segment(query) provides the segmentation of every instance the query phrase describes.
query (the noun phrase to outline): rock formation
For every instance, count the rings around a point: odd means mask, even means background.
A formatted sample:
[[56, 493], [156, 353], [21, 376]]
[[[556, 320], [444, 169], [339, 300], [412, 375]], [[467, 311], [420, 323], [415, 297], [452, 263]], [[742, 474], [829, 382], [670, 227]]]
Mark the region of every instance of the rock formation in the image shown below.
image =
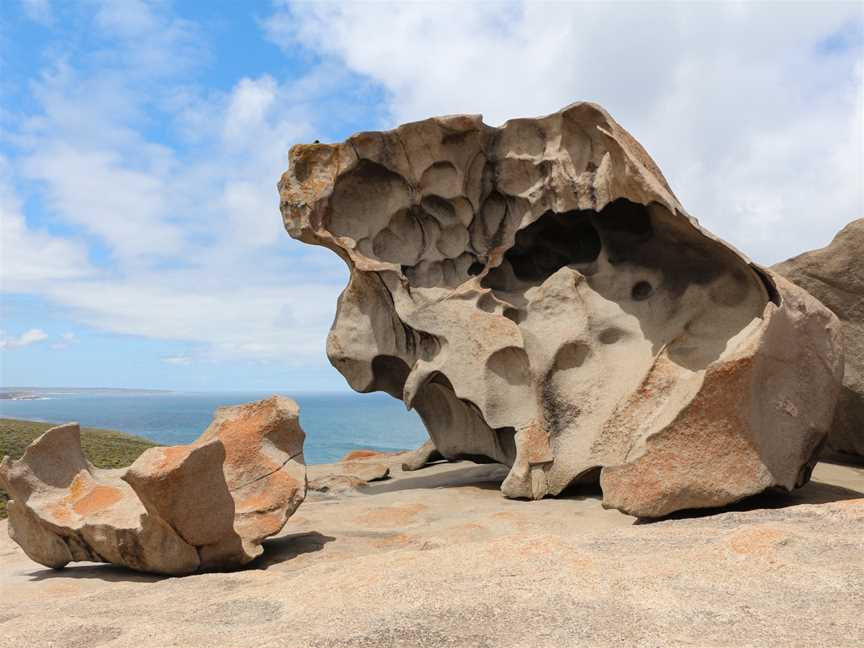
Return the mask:
[[322, 464], [310, 467], [308, 488], [312, 491], [316, 491], [324, 493], [336, 493], [354, 490], [370, 482], [385, 480], [390, 478], [390, 469], [386, 460], [394, 454], [369, 450], [355, 450], [347, 454], [335, 464]]
[[5, 457], [0, 465], [0, 483], [12, 496], [8, 506], [10, 535], [35, 562], [57, 569], [72, 561], [108, 562], [142, 571], [169, 574], [186, 574], [200, 569], [223, 569], [241, 566], [262, 553], [261, 540], [280, 531], [305, 496], [306, 482], [302, 451], [304, 436], [298, 420], [298, 407], [292, 400], [276, 396], [262, 401], [218, 410], [212, 423], [195, 443], [183, 446], [149, 448], [128, 469], [104, 470], [92, 467], [81, 450], [79, 425], [72, 423], [50, 429], [32, 443], [19, 461]]
[[857, 219], [841, 230], [827, 247], [805, 253], [774, 266], [774, 270], [808, 291], [836, 314], [840, 320], [845, 353], [845, 374], [832, 426], [828, 436], [828, 445], [836, 451], [864, 457], [864, 219]]
[[456, 115], [406, 124], [392, 131], [359, 133], [340, 144], [296, 145], [290, 151], [290, 166], [279, 183], [283, 221], [292, 238], [332, 249], [351, 269], [326, 346], [329, 359], [356, 391], [386, 391], [418, 411], [438, 452], [445, 457], [499, 462], [511, 467], [501, 489], [508, 497], [541, 498], [581, 481], [600, 479], [605, 504], [641, 516], [660, 516], [679, 509], [723, 505], [774, 486], [789, 490], [804, 483], [827, 431], [841, 379], [842, 362], [836, 318], [802, 289], [761, 268], [699, 226], [680, 205], [657, 166], [639, 144], [599, 106], [579, 102], [541, 119], [513, 119], [499, 128], [486, 126], [480, 116]]

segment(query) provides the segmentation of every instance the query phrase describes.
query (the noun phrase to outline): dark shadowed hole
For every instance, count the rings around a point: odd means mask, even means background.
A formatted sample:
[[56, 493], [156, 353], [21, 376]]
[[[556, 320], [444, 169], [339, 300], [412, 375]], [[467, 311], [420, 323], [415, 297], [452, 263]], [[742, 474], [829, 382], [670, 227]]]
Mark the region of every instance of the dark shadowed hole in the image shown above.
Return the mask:
[[518, 324], [523, 321], [525, 317], [525, 313], [516, 309], [512, 308], [505, 308], [503, 312], [504, 317], [508, 318], [515, 323]]
[[601, 241], [597, 231], [591, 223], [590, 212], [573, 211], [562, 213], [548, 212], [535, 222], [517, 233], [515, 245], [504, 255], [511, 265], [516, 276], [523, 281], [541, 281], [561, 268], [570, 264], [581, 264], [593, 262], [599, 255], [601, 248]]
[[558, 496], [562, 499], [602, 499], [602, 493], [600, 485], [601, 466], [591, 468], [576, 476], [562, 491]]
[[602, 331], [599, 337], [600, 342], [604, 344], [613, 344], [621, 339], [623, 333], [620, 329], [612, 327], [613, 328], [608, 328]]
[[646, 299], [653, 293], [653, 287], [646, 281], [638, 281], [633, 287], [631, 291], [631, 295], [634, 300], [639, 301]]
[[506, 456], [515, 458], [516, 454], [515, 434], [516, 434], [515, 428], [511, 427], [504, 427], [494, 430], [498, 437], [498, 441]]
[[374, 380], [366, 392], [382, 391], [398, 399], [402, 399], [405, 382], [410, 372], [410, 368], [404, 360], [394, 356], [380, 355], [373, 358], [371, 365]]
[[469, 266], [468, 271], [468, 275], [475, 276], [481, 273], [485, 265], [479, 262], [474, 262]]

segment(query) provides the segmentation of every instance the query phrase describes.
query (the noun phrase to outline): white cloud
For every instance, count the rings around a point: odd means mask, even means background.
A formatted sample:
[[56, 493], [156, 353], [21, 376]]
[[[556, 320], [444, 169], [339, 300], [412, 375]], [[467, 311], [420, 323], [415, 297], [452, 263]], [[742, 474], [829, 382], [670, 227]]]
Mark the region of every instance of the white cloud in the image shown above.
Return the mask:
[[277, 94], [277, 84], [271, 76], [264, 76], [256, 80], [244, 78], [234, 87], [229, 100], [224, 120], [223, 132], [226, 140], [230, 143], [237, 143], [248, 146], [250, 135], [255, 133], [266, 127], [267, 114], [272, 107]]
[[59, 341], [52, 343], [51, 348], [55, 350], [63, 350], [79, 342], [80, 341], [77, 335], [71, 332], [66, 332], [61, 335]]
[[[65, 282], [45, 292], [53, 301], [70, 309], [83, 324], [111, 332], [140, 335], [152, 338], [208, 343], [208, 357], [276, 357], [287, 364], [321, 360], [340, 285], [322, 285], [290, 278], [283, 283], [270, 279], [259, 284], [245, 282], [249, 272], [245, 267], [237, 278], [231, 279], [227, 268], [217, 277], [208, 277], [208, 268], [198, 271], [188, 270], [156, 274], [128, 279], [79, 282]], [[294, 315], [289, 319], [285, 317], [286, 308]]]
[[207, 56], [206, 47], [193, 23], [170, 14], [170, 4], [161, 2], [149, 2], [145, 0], [99, 0], [95, 20], [96, 26], [107, 36], [114, 38], [120, 47], [111, 50], [107, 55], [115, 59], [132, 75], [158, 76], [174, 76], [196, 65]]
[[45, 183], [49, 207], [67, 222], [81, 227], [87, 232], [97, 236], [121, 259], [133, 259], [141, 255], [169, 256], [179, 253], [182, 247], [183, 232], [178, 224], [169, 221], [171, 214], [167, 199], [170, 189], [161, 174], [132, 169], [115, 152], [84, 150], [65, 143], [48, 141], [46, 146], [28, 157], [24, 167], [25, 176]]
[[162, 358], [162, 362], [172, 365], [179, 366], [188, 366], [192, 364], [192, 359], [190, 356], [182, 355], [175, 355], [173, 356], [169, 356]]
[[[825, 243], [848, 221], [864, 214], [861, 44], [863, 9], [860, 3], [765, 4], [749, 3], [465, 3], [460, 5], [423, 3], [285, 3], [266, 25], [271, 38], [293, 52], [298, 45], [380, 83], [386, 90], [391, 124], [454, 112], [482, 113], [494, 125], [512, 117], [543, 115], [579, 99], [600, 102], [648, 148], [688, 209], [707, 226], [762, 262], [769, 263]], [[850, 30], [854, 41], [838, 47], [826, 46], [832, 35]]]
[[24, 292], [60, 280], [85, 277], [91, 271], [84, 245], [71, 239], [61, 238], [42, 231], [29, 228], [21, 208], [21, 202], [7, 180], [11, 172], [10, 164], [0, 155], [0, 258], [0, 292]]
[[48, 336], [43, 330], [34, 328], [28, 330], [16, 337], [7, 337], [4, 332], [0, 330], [0, 349], [4, 350], [23, 347], [46, 340]]
[[196, 353], [168, 355], [163, 361], [180, 366], [216, 358], [274, 359], [285, 364], [322, 364], [325, 339], [347, 271], [331, 252], [291, 241], [281, 226], [275, 184], [286, 164], [289, 145], [322, 137], [334, 115], [378, 127], [378, 113], [344, 100], [346, 83], [357, 74], [383, 89], [390, 125], [441, 113], [482, 112], [490, 124], [512, 117], [549, 113], [578, 98], [600, 101], [643, 142], [662, 167], [685, 205], [713, 230], [765, 263], [826, 243], [846, 220], [862, 215], [862, 122], [860, 53], [836, 48], [820, 53], [817, 43], [856, 17], [853, 5], [761, 7], [742, 3], [684, 5], [514, 4], [297, 4], [279, 10], [267, 24], [270, 36], [296, 56], [299, 42], [314, 55], [303, 77], [287, 80], [268, 74], [240, 79], [227, 90], [202, 90], [193, 72], [210, 55], [197, 26], [171, 15], [169, 4], [99, 2], [91, 27], [105, 46], [87, 53], [85, 66], [69, 44], [31, 82], [33, 109], [6, 138], [18, 150], [14, 165], [0, 161], [1, 290], [37, 293], [83, 324], [105, 331], [187, 342]]
[[[41, 271], [26, 287], [57, 305], [78, 322], [101, 330], [205, 345], [195, 358], [277, 358], [284, 363], [324, 364], [324, 341], [345, 276], [341, 262], [329, 253], [293, 243], [282, 228], [275, 185], [286, 164], [288, 147], [314, 134], [316, 91], [323, 85], [316, 70], [296, 81], [280, 83], [270, 76], [240, 79], [228, 92], [203, 93], [180, 81], [166, 80], [162, 61], [126, 53], [149, 44], [149, 35], [161, 42], [165, 58], [182, 57], [195, 30], [144, 3], [130, 3], [130, 13], [102, 4], [95, 25], [116, 40], [123, 74], [116, 73], [109, 58], [94, 72], [85, 72], [71, 60], [54, 63], [33, 86], [40, 110], [25, 119], [16, 139], [24, 154], [18, 173], [35, 184], [48, 213], [108, 257], [95, 267], [82, 263], [80, 272], [60, 275], [37, 257], [32, 267]], [[154, 143], [145, 133], [157, 117], [192, 145], [187, 148]], [[20, 238], [40, 236], [20, 216]]]

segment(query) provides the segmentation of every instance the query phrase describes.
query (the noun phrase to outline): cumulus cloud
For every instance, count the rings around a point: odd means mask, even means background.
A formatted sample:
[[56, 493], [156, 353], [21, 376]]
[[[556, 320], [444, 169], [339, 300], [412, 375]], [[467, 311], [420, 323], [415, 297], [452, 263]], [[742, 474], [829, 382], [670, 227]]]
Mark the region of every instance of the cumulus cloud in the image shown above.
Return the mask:
[[0, 330], [0, 350], [13, 349], [28, 346], [46, 340], [49, 336], [43, 330], [36, 328], [28, 330], [16, 337], [10, 337]]
[[0, 155], [0, 256], [2, 260], [0, 267], [0, 292], [24, 292], [39, 288], [44, 284], [60, 280], [84, 277], [91, 272], [86, 248], [83, 244], [72, 239], [58, 237], [37, 229], [29, 227], [23, 214], [19, 197], [6, 179], [12, 174], [8, 161]]
[[61, 335], [59, 340], [51, 344], [51, 348], [55, 350], [62, 350], [66, 349], [80, 341], [77, 335], [72, 332], [66, 332]]
[[181, 227], [176, 222], [170, 222], [169, 188], [161, 174], [129, 168], [115, 151], [83, 150], [65, 142], [47, 140], [46, 145], [27, 157], [24, 167], [25, 176], [45, 183], [48, 207], [67, 222], [79, 226], [102, 241], [122, 260], [132, 259], [140, 255], [171, 256], [181, 251], [183, 235]]
[[[861, 7], [849, 4], [763, 6], [749, 3], [592, 4], [500, 3], [453, 4], [280, 3], [264, 28], [297, 61], [300, 48], [310, 55], [303, 73], [291, 78], [272, 73], [243, 77], [223, 89], [201, 88], [195, 73], [211, 56], [201, 28], [172, 14], [170, 4], [132, 1], [90, 3], [80, 11], [99, 48], [79, 57], [71, 43], [57, 49], [30, 82], [31, 97], [3, 139], [15, 148], [14, 165], [0, 158], [0, 290], [40, 295], [80, 323], [105, 331], [187, 342], [196, 352], [163, 357], [170, 365], [224, 358], [275, 359], [286, 364], [322, 364], [324, 342], [347, 271], [331, 252], [292, 242], [282, 230], [275, 187], [292, 143], [328, 138], [334, 120], [374, 129], [446, 112], [482, 113], [493, 125], [511, 117], [549, 113], [578, 98], [599, 101], [644, 144], [662, 167], [682, 201], [708, 227], [766, 264], [827, 242], [846, 221], [864, 214], [862, 190]], [[384, 107], [358, 103], [349, 84], [363, 85]]]
[[269, 37], [290, 51], [300, 46], [374, 80], [386, 89], [390, 124], [456, 112], [483, 113], [488, 123], [498, 124], [510, 117], [544, 115], [578, 99], [600, 102], [654, 155], [684, 205], [710, 228], [765, 264], [825, 243], [849, 220], [864, 215], [862, 104], [862, 5], [853, 3], [771, 4], [751, 3], [464, 3], [457, 12], [450, 4], [400, 3], [351, 4], [285, 2], [267, 24]]
[[[282, 229], [275, 183], [283, 170], [289, 146], [314, 134], [316, 88], [326, 87], [315, 70], [298, 79], [279, 82], [269, 75], [241, 79], [226, 92], [202, 92], [187, 84], [170, 65], [171, 59], [197, 59], [205, 55], [194, 50], [196, 30], [152, 3], [131, 2], [118, 12], [115, 2], [100, 4], [92, 25], [114, 43], [94, 70], [78, 64], [74, 57], [51, 62], [32, 85], [38, 109], [24, 118], [14, 138], [21, 152], [14, 179], [33, 183], [46, 213], [78, 235], [57, 240], [28, 223], [15, 199], [4, 200], [4, 245], [16, 256], [3, 258], [4, 290], [30, 291], [50, 300], [80, 323], [110, 332], [203, 344], [202, 358], [278, 358], [285, 363], [321, 364], [324, 340], [346, 272], [332, 255], [292, 243]], [[176, 131], [180, 144], [173, 147], [146, 134], [154, 119], [164, 120], [165, 128]], [[88, 248], [108, 258], [96, 265], [87, 262]], [[137, 51], [158, 46], [162, 58]], [[47, 260], [37, 249], [52, 253]], [[281, 315], [292, 312], [290, 323]]]

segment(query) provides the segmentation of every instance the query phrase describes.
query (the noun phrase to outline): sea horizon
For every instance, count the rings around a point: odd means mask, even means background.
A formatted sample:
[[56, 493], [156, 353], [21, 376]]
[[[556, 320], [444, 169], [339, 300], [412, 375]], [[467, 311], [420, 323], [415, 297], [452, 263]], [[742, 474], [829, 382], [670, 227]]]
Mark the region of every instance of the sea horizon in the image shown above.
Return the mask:
[[364, 448], [381, 451], [409, 450], [421, 444], [426, 438], [425, 428], [416, 413], [406, 410], [402, 402], [382, 393], [361, 394], [353, 391], [289, 390], [164, 390], [121, 388], [23, 387], [0, 387], [0, 417], [52, 423], [76, 422], [85, 427], [103, 428], [140, 436], [161, 445], [187, 444], [195, 440], [209, 424], [216, 409], [262, 399], [277, 394], [293, 398], [300, 405], [300, 423], [306, 433], [304, 452], [307, 463], [331, 463], [353, 450]]

